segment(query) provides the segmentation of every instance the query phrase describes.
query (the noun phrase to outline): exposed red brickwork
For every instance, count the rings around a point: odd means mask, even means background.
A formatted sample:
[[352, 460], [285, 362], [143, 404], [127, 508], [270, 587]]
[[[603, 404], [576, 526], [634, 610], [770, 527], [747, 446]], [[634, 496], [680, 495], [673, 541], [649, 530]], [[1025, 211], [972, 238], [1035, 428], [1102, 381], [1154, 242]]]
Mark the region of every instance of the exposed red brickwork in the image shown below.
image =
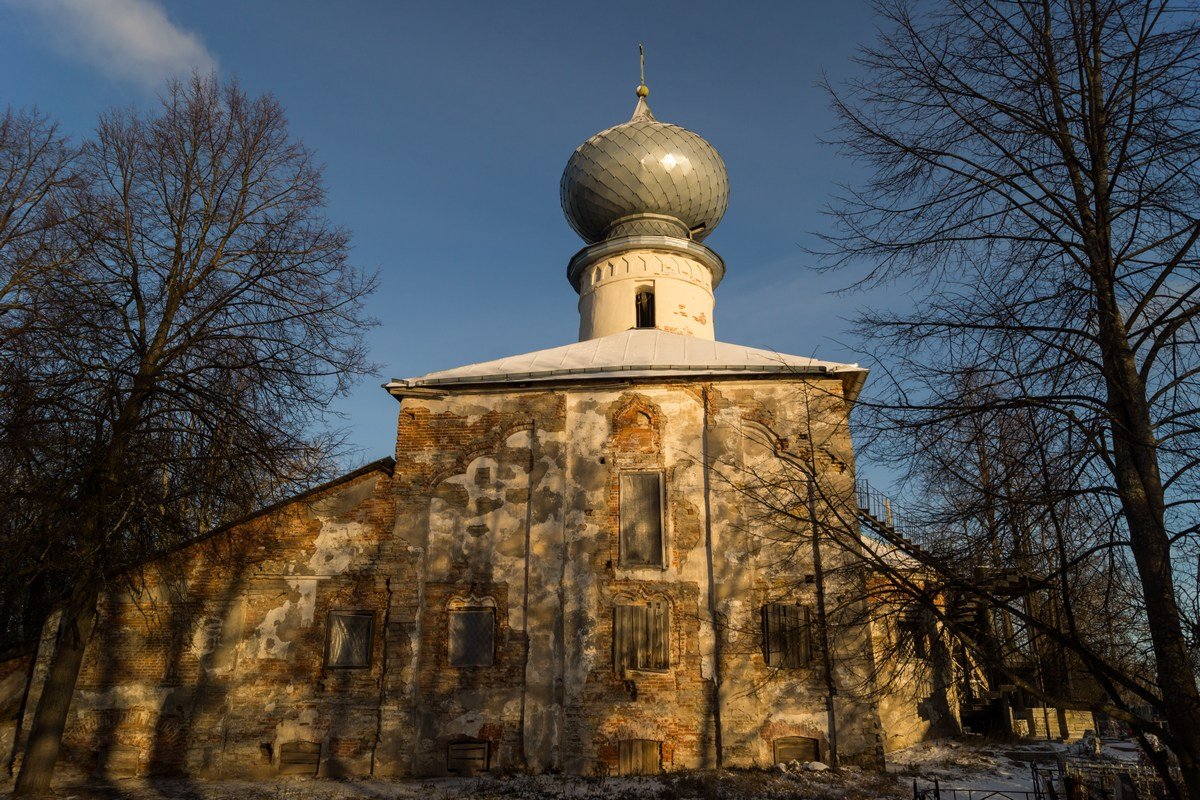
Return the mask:
[[[717, 456], [738, 463], [753, 449], [741, 429], [750, 421], [769, 432], [766, 454], [785, 452], [835, 477], [836, 492], [852, 491], [850, 438], [836, 380], [822, 381], [809, 400], [821, 417], [816, 428], [800, 425], [792, 402], [809, 384], [781, 381], [584, 388], [527, 387], [405, 398], [399, 409], [395, 469], [377, 468], [300, 499], [145, 566], [113, 586], [102, 602], [100, 631], [89, 649], [65, 739], [64, 759], [90, 771], [273, 775], [288, 742], [317, 743], [323, 774], [444, 775], [450, 742], [488, 741], [493, 767], [608, 773], [616, 770], [620, 740], [661, 740], [664, 769], [716, 765], [716, 673], [724, 676], [722, 727], [727, 765], [765, 765], [774, 737], [798, 735], [824, 739], [824, 682], [819, 668], [778, 671], [763, 663], [757, 608], [780, 597], [809, 604], [813, 595], [810, 545], [771, 537], [745, 499], [699, 461], [705, 421]], [[620, 557], [620, 476], [623, 471], [660, 471], [665, 478], [664, 567], [623, 567]], [[622, 600], [669, 602], [669, 667], [663, 671], [613, 669], [613, 607]], [[457, 601], [486, 602], [496, 609], [495, 660], [491, 666], [453, 667], [448, 660], [448, 608]], [[369, 667], [326, 668], [330, 611], [367, 612], [375, 619]], [[874, 710], [848, 698], [844, 739], [860, 752], [869, 751]], [[862, 644], [850, 636], [836, 653], [841, 658]], [[854, 586], [831, 590], [854, 597]]]

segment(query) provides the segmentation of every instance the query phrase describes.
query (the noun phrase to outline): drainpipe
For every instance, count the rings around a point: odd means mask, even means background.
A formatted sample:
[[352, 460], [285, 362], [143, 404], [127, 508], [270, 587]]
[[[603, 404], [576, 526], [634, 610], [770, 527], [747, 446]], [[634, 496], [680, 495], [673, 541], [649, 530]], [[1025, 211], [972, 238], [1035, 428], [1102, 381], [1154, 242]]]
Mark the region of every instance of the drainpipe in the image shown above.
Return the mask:
[[820, 550], [819, 528], [817, 518], [814, 492], [815, 474], [808, 481], [807, 494], [808, 507], [812, 530], [812, 541], [818, 624], [827, 690], [826, 700], [828, 725], [830, 766], [837, 767], [839, 761], [835, 701], [837, 690], [833, 669], [833, 662], [828, 631], [825, 600], [824, 578]]
[[710, 389], [705, 385], [702, 390], [703, 417], [702, 438], [703, 482], [704, 498], [705, 544], [708, 588], [707, 589], [710, 618], [713, 629], [713, 687], [712, 710], [714, 729], [714, 741], [716, 753], [716, 766], [719, 770], [723, 765], [723, 743], [721, 713], [721, 661], [723, 632], [719, 620], [715, 588], [710, 488], [710, 471], [709, 432], [711, 421], [709, 413]]

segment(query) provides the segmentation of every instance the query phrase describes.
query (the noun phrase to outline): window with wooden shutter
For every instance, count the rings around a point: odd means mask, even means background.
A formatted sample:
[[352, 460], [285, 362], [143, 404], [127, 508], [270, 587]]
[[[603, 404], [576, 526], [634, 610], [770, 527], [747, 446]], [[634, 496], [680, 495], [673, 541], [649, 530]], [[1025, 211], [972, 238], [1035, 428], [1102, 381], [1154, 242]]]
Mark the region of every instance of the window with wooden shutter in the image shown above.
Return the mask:
[[667, 670], [669, 666], [669, 607], [666, 601], [658, 600], [637, 604], [619, 604], [614, 607], [614, 629], [613, 648], [614, 668], [618, 673], [628, 670]]
[[767, 604], [762, 607], [762, 632], [764, 657], [767, 664], [773, 667], [794, 668], [808, 665], [812, 658], [810, 609], [802, 606], [782, 604]]
[[495, 641], [495, 608], [452, 608], [449, 613], [448, 637], [449, 661], [451, 666], [460, 667], [489, 666], [494, 663]]
[[317, 776], [320, 764], [321, 744], [317, 742], [294, 741], [281, 744], [278, 774], [283, 775], [298, 775]]
[[808, 737], [792, 736], [773, 739], [774, 760], [775, 764], [786, 764], [797, 760], [802, 763], [820, 760], [820, 751], [818, 739]]
[[623, 775], [654, 775], [661, 772], [661, 762], [662, 742], [655, 740], [634, 739], [618, 741], [618, 774]]
[[657, 472], [635, 472], [621, 474], [619, 499], [620, 517], [620, 561], [623, 566], [663, 566], [663, 503], [662, 474]]
[[370, 668], [373, 636], [374, 616], [373, 612], [336, 612], [329, 613], [326, 642], [326, 666], [330, 668]]
[[471, 775], [481, 772], [486, 772], [490, 767], [490, 743], [483, 740], [468, 740], [449, 743], [447, 750], [447, 771], [454, 774]]

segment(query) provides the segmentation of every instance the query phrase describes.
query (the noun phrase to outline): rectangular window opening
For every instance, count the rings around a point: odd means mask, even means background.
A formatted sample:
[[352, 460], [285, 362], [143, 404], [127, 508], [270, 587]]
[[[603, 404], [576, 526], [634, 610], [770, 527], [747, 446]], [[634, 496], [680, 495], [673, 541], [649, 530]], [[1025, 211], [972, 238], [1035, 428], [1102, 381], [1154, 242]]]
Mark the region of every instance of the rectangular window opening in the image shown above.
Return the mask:
[[490, 770], [490, 743], [486, 741], [471, 740], [449, 743], [447, 751], [447, 769], [451, 774], [470, 775]]
[[901, 616], [897, 622], [897, 638], [898, 642], [905, 652], [915, 659], [926, 660], [930, 657], [931, 643], [930, 629], [923, 614], [910, 612]]
[[636, 312], [636, 328], [655, 328], [655, 302], [654, 291], [652, 287], [639, 287], [636, 294], [635, 304]]
[[660, 774], [662, 767], [662, 742], [655, 740], [633, 739], [618, 741], [618, 773], [623, 776], [650, 775]]
[[281, 744], [278, 774], [283, 775], [299, 775], [316, 776], [319, 770], [321, 746], [319, 742], [294, 741]]
[[803, 606], [774, 603], [762, 606], [762, 628], [764, 659], [770, 667], [793, 668], [806, 666], [812, 661], [812, 645], [810, 609]]
[[630, 670], [664, 671], [669, 669], [669, 607], [666, 601], [656, 600], [648, 603], [634, 604], [619, 604], [614, 607], [614, 669], [619, 673]]
[[329, 614], [327, 629], [325, 666], [329, 668], [370, 668], [373, 643], [374, 612], [342, 612], [334, 611]]
[[655, 472], [623, 473], [620, 478], [619, 508], [620, 518], [620, 561], [623, 566], [653, 566], [662, 567], [664, 563], [663, 530], [663, 489], [662, 474]]
[[464, 608], [451, 610], [449, 616], [448, 644], [450, 665], [456, 667], [467, 667], [490, 666], [494, 663], [495, 652], [495, 608]]
[[820, 760], [819, 751], [819, 743], [817, 739], [808, 737], [793, 736], [773, 739], [774, 763], [779, 764], [787, 764], [793, 761], [798, 761], [802, 763]]

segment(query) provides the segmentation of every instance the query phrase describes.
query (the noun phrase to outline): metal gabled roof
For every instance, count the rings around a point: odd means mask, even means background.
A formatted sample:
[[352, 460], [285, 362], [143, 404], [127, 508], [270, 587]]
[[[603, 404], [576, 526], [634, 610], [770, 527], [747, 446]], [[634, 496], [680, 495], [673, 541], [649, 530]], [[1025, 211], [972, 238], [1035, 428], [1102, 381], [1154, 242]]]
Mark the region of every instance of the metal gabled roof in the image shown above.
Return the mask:
[[550, 381], [651, 378], [659, 379], [796, 373], [806, 375], [821, 374], [841, 377], [848, 400], [854, 400], [866, 378], [867, 370], [855, 364], [844, 364], [779, 353], [773, 351], [677, 334], [657, 329], [632, 329], [617, 334], [404, 379], [396, 379], [384, 385], [390, 392], [402, 394], [409, 389]]

